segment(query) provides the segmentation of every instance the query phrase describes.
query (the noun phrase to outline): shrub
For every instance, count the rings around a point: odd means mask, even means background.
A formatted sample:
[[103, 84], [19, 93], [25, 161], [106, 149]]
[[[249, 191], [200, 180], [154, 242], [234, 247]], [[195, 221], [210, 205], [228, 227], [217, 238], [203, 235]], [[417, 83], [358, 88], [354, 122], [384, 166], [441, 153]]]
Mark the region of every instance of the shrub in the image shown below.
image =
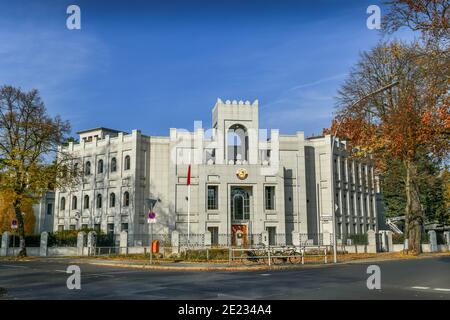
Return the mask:
[[349, 237], [354, 245], [367, 245], [368, 243], [368, 239], [367, 234], [352, 234], [354, 235], [350, 235]]

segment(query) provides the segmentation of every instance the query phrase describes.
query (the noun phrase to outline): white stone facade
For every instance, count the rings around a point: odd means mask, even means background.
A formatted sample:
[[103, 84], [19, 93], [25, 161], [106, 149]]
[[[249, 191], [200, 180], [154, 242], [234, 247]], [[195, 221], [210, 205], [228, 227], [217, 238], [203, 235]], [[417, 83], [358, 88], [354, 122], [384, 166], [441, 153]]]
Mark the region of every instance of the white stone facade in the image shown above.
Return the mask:
[[[211, 236], [212, 243], [228, 241], [220, 235], [231, 234], [231, 241], [252, 241], [252, 235], [267, 234], [272, 243], [298, 243], [300, 239], [318, 242], [320, 234], [332, 233], [332, 196], [336, 201], [337, 236], [344, 238], [348, 235], [378, 229], [376, 197], [378, 192], [372, 162], [358, 163], [348, 160], [344, 142], [338, 142], [331, 162], [331, 136], [305, 138], [303, 131], [293, 135], [280, 135], [278, 130], [265, 131], [259, 128], [258, 102], [229, 101], [223, 102], [219, 98], [212, 111], [212, 129], [205, 130], [197, 122], [194, 132], [172, 128], [168, 137], [144, 136], [136, 129], [130, 134], [109, 129], [101, 128], [80, 132], [80, 143], [63, 147], [85, 170], [82, 183], [69, 190], [56, 190], [54, 229], [78, 229], [83, 226], [99, 228], [104, 231], [117, 234], [126, 229], [130, 235], [148, 234], [147, 214], [149, 207], [147, 199], [157, 200], [153, 211], [157, 214], [157, 222], [154, 226], [154, 233], [168, 234], [175, 230], [185, 235], [188, 229], [187, 173], [189, 163], [191, 167], [190, 233]], [[332, 164], [335, 172], [334, 180], [330, 175]], [[110, 169], [115, 158], [116, 171]], [[90, 175], [85, 171], [89, 161]], [[116, 203], [111, 202], [112, 193]], [[126, 201], [126, 191], [130, 197]]]

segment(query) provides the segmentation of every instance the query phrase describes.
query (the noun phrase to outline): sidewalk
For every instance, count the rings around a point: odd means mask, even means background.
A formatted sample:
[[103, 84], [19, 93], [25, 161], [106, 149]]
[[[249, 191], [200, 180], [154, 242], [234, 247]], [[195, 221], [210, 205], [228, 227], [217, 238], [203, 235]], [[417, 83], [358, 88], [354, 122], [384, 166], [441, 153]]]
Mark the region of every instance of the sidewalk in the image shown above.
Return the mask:
[[230, 264], [226, 262], [222, 263], [190, 262], [152, 262], [145, 260], [117, 260], [97, 258], [93, 259], [87, 258], [79, 259], [75, 258], [70, 261], [74, 263], [85, 263], [102, 266], [109, 266], [129, 268], [154, 270], [191, 271], [210, 271], [214, 270], [219, 271], [242, 271], [265, 270], [295, 270], [308, 268], [331, 267], [336, 265], [355, 264], [364, 264], [377, 262], [405, 260], [434, 258], [442, 256], [449, 256], [450, 253], [429, 253], [418, 256], [398, 256], [378, 255], [374, 257], [351, 260], [343, 261], [338, 260], [338, 264], [333, 264], [331, 258], [327, 264], [323, 263], [317, 263], [293, 264], [289, 263], [279, 264], [273, 264], [270, 266], [266, 264], [244, 264], [236, 263]]

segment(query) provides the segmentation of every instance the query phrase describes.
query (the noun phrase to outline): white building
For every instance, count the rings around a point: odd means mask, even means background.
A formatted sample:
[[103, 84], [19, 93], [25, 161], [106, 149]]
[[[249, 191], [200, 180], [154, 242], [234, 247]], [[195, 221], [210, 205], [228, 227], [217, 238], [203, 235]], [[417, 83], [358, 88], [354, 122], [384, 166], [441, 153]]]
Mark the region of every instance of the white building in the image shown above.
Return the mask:
[[[142, 135], [140, 131], [134, 129], [131, 134], [104, 128], [80, 131], [80, 143], [61, 147], [73, 156], [75, 165], [84, 170], [82, 181], [76, 188], [56, 191], [54, 228], [58, 230], [88, 227], [100, 229], [105, 232], [116, 233], [126, 229], [135, 240], [148, 233], [147, 214], [149, 210], [148, 198], [156, 200], [154, 211], [157, 215], [157, 222], [154, 226], [154, 233], [167, 234], [176, 229], [182, 234], [188, 233], [188, 221], [191, 234], [202, 235], [209, 231], [213, 243], [228, 241], [257, 242], [257, 235], [267, 232], [271, 243], [295, 243], [309, 239], [315, 242], [323, 240], [329, 244], [328, 234], [333, 233], [332, 218], [333, 214], [332, 197], [335, 197], [337, 236], [343, 239], [352, 234], [364, 233], [369, 229], [377, 230], [377, 189], [372, 162], [355, 162], [348, 159], [345, 143], [338, 141], [331, 158], [331, 135], [307, 138], [301, 130], [293, 135], [281, 135], [277, 129], [268, 131], [259, 129], [258, 102], [229, 101], [223, 102], [219, 98], [212, 111], [212, 129], [204, 130], [197, 122], [194, 132], [172, 128], [168, 137]], [[187, 175], [191, 163], [191, 197], [189, 215]]]

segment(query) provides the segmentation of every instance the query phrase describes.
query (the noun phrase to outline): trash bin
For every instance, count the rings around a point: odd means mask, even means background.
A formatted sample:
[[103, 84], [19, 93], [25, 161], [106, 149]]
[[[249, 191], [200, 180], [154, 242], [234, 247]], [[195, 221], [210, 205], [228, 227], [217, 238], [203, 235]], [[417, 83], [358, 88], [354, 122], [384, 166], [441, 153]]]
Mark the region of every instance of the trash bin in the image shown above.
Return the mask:
[[157, 240], [153, 240], [152, 242], [151, 249], [152, 253], [159, 253], [159, 241]]

